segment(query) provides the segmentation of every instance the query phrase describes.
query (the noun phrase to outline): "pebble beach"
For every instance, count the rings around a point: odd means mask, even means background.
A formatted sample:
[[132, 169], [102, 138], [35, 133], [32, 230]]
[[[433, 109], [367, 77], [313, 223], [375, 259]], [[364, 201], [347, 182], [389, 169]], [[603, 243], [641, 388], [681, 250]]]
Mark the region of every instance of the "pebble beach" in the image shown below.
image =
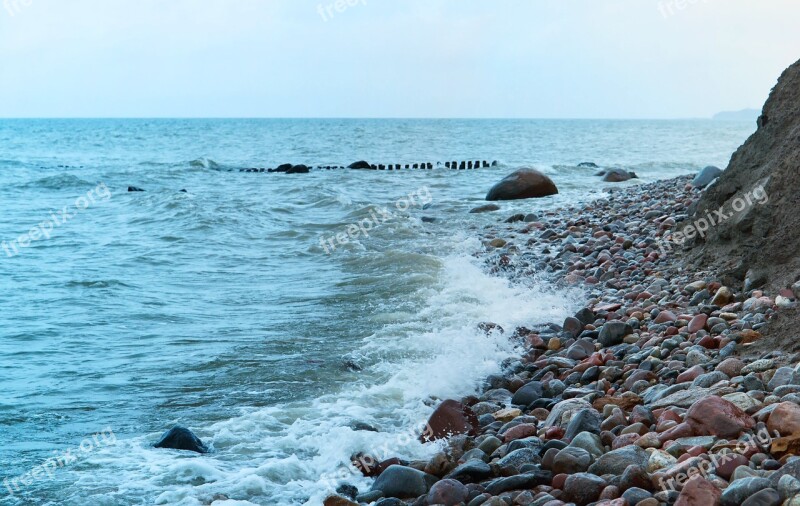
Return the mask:
[[538, 506], [580, 505], [639, 506], [711, 504], [734, 505], [800, 504], [800, 458], [790, 456], [800, 443], [795, 435], [800, 427], [800, 370], [797, 357], [778, 350], [756, 353], [748, 351], [761, 340], [764, 328], [777, 313], [795, 306], [794, 292], [739, 291], [723, 285], [715, 272], [694, 272], [687, 266], [680, 245], [671, 241], [677, 227], [689, 219], [687, 211], [702, 193], [689, 176], [612, 190], [606, 197], [584, 206], [509, 217], [481, 231], [486, 250], [479, 252], [493, 273], [521, 283], [538, 276], [585, 293], [584, 308], [562, 322], [532, 321], [528, 328], [504, 329], [488, 321], [480, 325], [487, 332], [500, 332], [518, 344], [519, 356], [505, 361], [502, 374], [489, 377], [479, 395], [441, 401], [420, 438], [442, 447], [429, 461], [406, 462], [396, 458], [360, 466], [363, 473], [377, 477], [372, 489], [361, 493], [344, 485], [324, 503], [328, 506], [355, 504], [399, 505]]

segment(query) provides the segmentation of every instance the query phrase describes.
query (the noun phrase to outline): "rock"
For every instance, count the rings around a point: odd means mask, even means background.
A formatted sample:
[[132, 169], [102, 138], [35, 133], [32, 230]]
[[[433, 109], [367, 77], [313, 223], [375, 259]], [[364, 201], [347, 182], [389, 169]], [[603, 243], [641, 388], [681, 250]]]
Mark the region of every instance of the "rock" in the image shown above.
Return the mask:
[[281, 164], [273, 171], [276, 172], [284, 173], [290, 170], [293, 166], [293, 164]]
[[477, 435], [477, 430], [480, 425], [476, 416], [469, 407], [455, 400], [446, 400], [434, 411], [429, 420], [425, 432], [420, 436], [420, 440], [424, 442], [447, 438], [456, 434], [466, 434], [474, 436]]
[[600, 426], [603, 420], [602, 416], [599, 412], [592, 408], [587, 408], [576, 412], [571, 419], [566, 429], [565, 439], [570, 441], [579, 434], [583, 432], [587, 432], [596, 434], [600, 434]]
[[632, 326], [624, 322], [616, 321], [611, 321], [604, 324], [598, 336], [598, 342], [604, 347], [609, 347], [614, 346], [623, 342], [623, 337], [634, 332]]
[[544, 471], [535, 471], [510, 477], [497, 479], [490, 482], [485, 486], [486, 492], [492, 495], [499, 495], [507, 491], [525, 489], [532, 489], [541, 485], [549, 485], [552, 480], [552, 473]]
[[586, 472], [591, 464], [593, 459], [591, 454], [587, 451], [581, 448], [573, 447], [567, 447], [558, 452], [554, 460], [552, 466], [553, 473], [558, 474], [572, 474]]
[[500, 206], [493, 204], [487, 204], [471, 209], [468, 213], [474, 214], [481, 213], [492, 212], [500, 210]]
[[596, 163], [592, 162], [582, 162], [577, 165], [578, 167], [587, 168], [599, 168], [599, 167]]
[[723, 492], [704, 477], [699, 476], [685, 483], [674, 506], [718, 506], [722, 493]]
[[489, 242], [489, 246], [496, 248], [500, 248], [504, 247], [507, 243], [506, 241], [500, 238], [496, 238]]
[[507, 408], [499, 410], [493, 413], [493, 417], [497, 420], [505, 423], [509, 422], [522, 415], [522, 411], [518, 409], [514, 408]]
[[761, 490], [752, 495], [742, 503], [742, 506], [780, 506], [782, 502], [780, 494], [774, 489], [769, 488], [767, 489]]
[[673, 465], [677, 462], [676, 458], [664, 451], [660, 450], [656, 450], [649, 456], [647, 468], [648, 472], [653, 473], [661, 469], [667, 468]]
[[323, 501], [323, 506], [359, 506], [358, 504], [346, 498], [338, 496], [330, 496]]
[[524, 448], [520, 448], [509, 453], [497, 462], [497, 466], [501, 469], [513, 470], [519, 472], [524, 465], [537, 463], [540, 461], [538, 449]]
[[566, 478], [564, 488], [567, 500], [574, 503], [578, 506], [585, 506], [598, 500], [603, 490], [607, 484], [603, 479], [593, 474], [585, 473], [572, 474]]
[[355, 162], [349, 165], [348, 166], [349, 169], [367, 169], [367, 170], [371, 169], [371, 165], [367, 162], [362, 160], [362, 161]]
[[635, 173], [627, 171], [618, 168], [614, 168], [606, 171], [603, 177], [603, 182], [624, 182], [637, 177]]
[[774, 368], [774, 364], [773, 360], [769, 359], [761, 359], [753, 362], [749, 364], [742, 368], [741, 373], [742, 375], [746, 375], [750, 373], [755, 373], [764, 372], [770, 369]]
[[336, 493], [348, 498], [353, 499], [357, 498], [358, 492], [358, 488], [352, 485], [347, 484], [343, 484], [336, 488]]
[[286, 174], [294, 174], [309, 173], [310, 171], [309, 167], [305, 165], [301, 164], [297, 165], [295, 165], [286, 171]]
[[179, 426], [176, 426], [163, 434], [160, 440], [153, 446], [156, 448], [161, 448], [183, 450], [201, 453], [208, 453], [208, 448], [192, 431], [187, 428]]
[[129, 186], [127, 190], [129, 192], [143, 192], [146, 190], [133, 186]]
[[489, 465], [481, 460], [473, 459], [459, 466], [449, 474], [445, 476], [445, 479], [453, 479], [465, 484], [480, 482], [492, 476], [492, 471]]
[[716, 370], [722, 372], [731, 378], [739, 376], [745, 364], [740, 360], [736, 358], [727, 358], [716, 367]]
[[563, 428], [565, 428], [571, 419], [573, 415], [583, 409], [589, 408], [593, 407], [585, 400], [581, 399], [569, 399], [557, 403], [552, 409], [543, 426], [550, 427], [557, 426]]
[[380, 490], [387, 497], [402, 498], [415, 498], [427, 494], [431, 488], [437, 481], [436, 477], [425, 473], [416, 469], [399, 465], [393, 465], [388, 468], [377, 478], [370, 490]]
[[531, 381], [517, 390], [512, 398], [511, 402], [513, 405], [528, 406], [542, 397], [543, 390], [541, 382], [535, 381]]
[[525, 215], [520, 213], [513, 215], [505, 220], [504, 223], [515, 223], [524, 221], [525, 217]]
[[427, 498], [428, 503], [432, 504], [448, 506], [457, 506], [462, 503], [466, 502], [469, 492], [466, 486], [456, 480], [448, 479], [444, 479], [434, 484], [428, 493]]
[[717, 396], [711, 396], [696, 401], [687, 412], [686, 420], [696, 435], [711, 435], [726, 438], [737, 438], [744, 431], [755, 427], [755, 421], [742, 410], [732, 403]]
[[714, 166], [708, 166], [703, 169], [698, 174], [694, 179], [691, 184], [696, 188], [704, 188], [718, 178], [723, 172], [723, 171], [718, 168]]
[[642, 468], [647, 468], [649, 457], [649, 453], [636, 445], [631, 445], [609, 452], [602, 456], [589, 468], [589, 472], [600, 476], [608, 474], [622, 475], [627, 467], [632, 465]]
[[783, 402], [773, 409], [767, 421], [767, 430], [773, 435], [776, 431], [785, 437], [792, 435], [800, 436], [800, 406], [791, 402]]
[[576, 436], [569, 445], [571, 447], [575, 447], [583, 449], [590, 453], [594, 459], [598, 458], [604, 454], [605, 450], [600, 437], [596, 434], [584, 432]]
[[688, 331], [691, 333], [696, 333], [701, 330], [705, 328], [707, 320], [708, 320], [708, 316], [704, 314], [698, 314], [691, 320], [688, 326]]
[[717, 292], [711, 301], [712, 305], [723, 307], [733, 301], [734, 297], [733, 293], [728, 287], [724, 287], [719, 288]]
[[580, 320], [574, 317], [566, 318], [563, 326], [563, 330], [571, 335], [575, 338], [583, 331], [584, 325]]
[[537, 198], [553, 195], [558, 193], [558, 189], [550, 178], [537, 170], [528, 168], [522, 168], [509, 175], [493, 187], [486, 196], [486, 201], [511, 200]]
[[759, 491], [770, 487], [770, 482], [767, 478], [751, 477], [737, 480], [731, 483], [722, 493], [720, 502], [722, 506], [741, 506], [747, 498]]
[[769, 390], [773, 391], [778, 387], [796, 383], [795, 369], [789, 367], [780, 367], [775, 373], [768, 383]]

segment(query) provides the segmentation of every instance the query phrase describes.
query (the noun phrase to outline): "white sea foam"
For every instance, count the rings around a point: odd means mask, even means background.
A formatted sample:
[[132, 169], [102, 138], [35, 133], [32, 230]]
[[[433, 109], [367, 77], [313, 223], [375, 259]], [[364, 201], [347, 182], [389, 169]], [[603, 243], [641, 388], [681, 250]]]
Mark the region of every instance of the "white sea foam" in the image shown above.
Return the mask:
[[[426, 302], [420, 312], [399, 323], [386, 324], [366, 340], [357, 354], [372, 365], [368, 373], [377, 380], [372, 384], [361, 384], [317, 400], [243, 411], [241, 415], [198, 430], [198, 434], [216, 449], [211, 455], [193, 456], [149, 448], [157, 434], [131, 441], [118, 453], [112, 466], [108, 460], [89, 477], [82, 475], [81, 489], [122, 482], [127, 495], [153, 496], [156, 504], [190, 506], [212, 503], [216, 505], [282, 504], [319, 505], [340, 481], [354, 484], [364, 491], [370, 481], [357, 475], [349, 463], [351, 455], [360, 451], [380, 457], [398, 456], [407, 459], [429, 458], [437, 449], [435, 445], [423, 445], [410, 435], [412, 429], [425, 422], [433, 409], [427, 399], [458, 397], [474, 391], [485, 376], [499, 371], [501, 361], [515, 353], [507, 336], [496, 332], [488, 336], [476, 329], [477, 322], [494, 321], [510, 331], [516, 326], [560, 320], [573, 309], [566, 293], [557, 293], [547, 287], [524, 288], [486, 274], [474, 258], [462, 253], [443, 259], [438, 283], [419, 292]], [[355, 420], [379, 427], [381, 432], [359, 431], [350, 427]], [[478, 244], [473, 239], [459, 243], [460, 251], [474, 251]], [[390, 310], [377, 305], [378, 315]]]

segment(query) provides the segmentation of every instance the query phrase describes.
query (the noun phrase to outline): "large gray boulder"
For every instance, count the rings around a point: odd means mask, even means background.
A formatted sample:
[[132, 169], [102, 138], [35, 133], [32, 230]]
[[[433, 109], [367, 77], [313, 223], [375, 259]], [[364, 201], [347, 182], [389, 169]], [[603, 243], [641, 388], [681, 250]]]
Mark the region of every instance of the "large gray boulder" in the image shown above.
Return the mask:
[[486, 197], [486, 201], [517, 200], [521, 199], [538, 198], [558, 194], [558, 189], [554, 183], [550, 178], [539, 171], [531, 168], [521, 168], [506, 177], [490, 189]]
[[693, 180], [691, 184], [696, 188], [704, 188], [710, 184], [720, 176], [723, 172], [722, 170], [714, 166], [707, 166], [699, 172], [697, 176]]

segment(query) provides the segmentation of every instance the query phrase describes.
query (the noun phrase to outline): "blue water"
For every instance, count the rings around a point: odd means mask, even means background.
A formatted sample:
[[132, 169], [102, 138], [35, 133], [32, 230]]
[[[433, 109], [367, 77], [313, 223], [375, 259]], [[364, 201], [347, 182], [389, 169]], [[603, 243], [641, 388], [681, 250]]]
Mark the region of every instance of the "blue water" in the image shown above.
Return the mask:
[[[513, 283], [488, 275], [473, 254], [482, 248], [483, 231], [507, 216], [591, 200], [613, 185], [600, 183], [593, 170], [575, 167], [582, 160], [636, 171], [643, 182], [694, 172], [710, 163], [721, 167], [756, 126], [749, 123], [698, 121], [347, 120], [0, 120], [0, 478], [19, 480], [0, 487], [0, 504], [126, 505], [131, 504], [320, 504], [331, 482], [321, 479], [345, 466], [351, 453], [387, 446], [393, 455], [422, 459], [435, 449], [397, 438], [430, 414], [430, 399], [469, 394], [515, 350], [501, 335], [487, 338], [474, 330], [478, 321], [495, 321], [506, 327], [560, 319], [579, 305], [580, 294], [560, 292], [541, 282]], [[469, 214], [493, 183], [523, 164], [549, 173], [561, 191], [557, 197], [503, 204], [501, 213]], [[343, 166], [362, 158], [378, 164], [497, 159], [499, 167], [469, 171], [316, 171], [301, 175], [238, 173], [240, 167], [274, 167], [285, 162]], [[214, 449], [208, 456], [195, 456], [151, 448], [161, 433], [176, 423], [189, 426]], [[321, 244], [368, 218], [376, 223], [327, 254]], [[68, 449], [79, 458], [51, 472], [30, 473]], [[380, 433], [352, 430], [354, 420], [380, 427]], [[374, 221], [376, 207], [391, 211], [391, 218]], [[366, 488], [367, 480], [347, 475], [345, 481]], [[114, 431], [112, 439], [91, 438], [104, 431]], [[71, 217], [62, 223], [57, 216], [66, 208]], [[127, 192], [130, 185], [147, 191]]]

